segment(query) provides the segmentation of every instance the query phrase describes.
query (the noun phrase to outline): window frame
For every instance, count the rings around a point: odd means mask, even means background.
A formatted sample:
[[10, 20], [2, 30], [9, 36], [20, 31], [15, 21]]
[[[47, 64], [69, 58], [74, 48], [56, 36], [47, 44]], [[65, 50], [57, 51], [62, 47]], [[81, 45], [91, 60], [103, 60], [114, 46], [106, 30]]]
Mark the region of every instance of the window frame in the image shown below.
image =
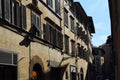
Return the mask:
[[[35, 36], [36, 36], [40, 38], [41, 37], [41, 32], [40, 31], [41, 31], [41, 16], [35, 12], [37, 12], [31, 11], [31, 25], [32, 27], [35, 26], [36, 27], [36, 30], [35, 30], [36, 32], [35, 32]], [[33, 18], [33, 16], [35, 17], [35, 22]], [[39, 20], [36, 19], [39, 19]], [[37, 22], [37, 21], [39, 21]], [[38, 23], [39, 22], [39, 24]], [[33, 21], [34, 21], [34, 22]], [[33, 22], [33, 23], [32, 23]]]

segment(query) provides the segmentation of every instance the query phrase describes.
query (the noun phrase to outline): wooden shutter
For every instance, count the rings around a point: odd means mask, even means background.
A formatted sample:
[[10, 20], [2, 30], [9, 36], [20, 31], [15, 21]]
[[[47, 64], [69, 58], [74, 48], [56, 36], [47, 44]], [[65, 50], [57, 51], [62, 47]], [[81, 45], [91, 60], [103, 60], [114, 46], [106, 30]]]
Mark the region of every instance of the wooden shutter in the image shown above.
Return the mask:
[[63, 49], [63, 36], [61, 32], [60, 35], [60, 48]]
[[49, 42], [50, 42], [50, 28], [48, 24], [46, 24], [45, 29], [45, 40]]
[[39, 16], [36, 16], [36, 25], [35, 25], [37, 29], [36, 34], [36, 36], [40, 36], [40, 20]]
[[11, 7], [12, 14], [11, 17], [12, 15], [11, 20], [13, 21], [11, 21], [13, 25], [15, 25], [15, 21], [14, 23], [15, 19], [14, 21], [15, 17], [15, 12], [14, 8], [15, 10], [15, 5], [14, 1], [12, 1], [11, 5], [12, 9]]
[[0, 1], [0, 18], [2, 18], [2, 5], [1, 2], [2, 4], [1, 0]]
[[16, 26], [19, 27], [20, 27], [20, 10], [19, 3], [17, 2], [15, 2], [15, 16], [14, 21]]
[[21, 27], [24, 29], [26, 29], [26, 7], [23, 5], [21, 5]]
[[32, 16], [32, 22], [31, 20], [32, 26], [34, 26], [32, 25], [36, 26], [36, 15], [32, 12], [31, 18]]
[[8, 20], [6, 21], [11, 22], [11, 11], [10, 0], [4, 0], [4, 16], [5, 20]]
[[53, 44], [56, 45], [56, 29], [53, 29]]
[[58, 43], [58, 30], [56, 30], [56, 46], [60, 45]]

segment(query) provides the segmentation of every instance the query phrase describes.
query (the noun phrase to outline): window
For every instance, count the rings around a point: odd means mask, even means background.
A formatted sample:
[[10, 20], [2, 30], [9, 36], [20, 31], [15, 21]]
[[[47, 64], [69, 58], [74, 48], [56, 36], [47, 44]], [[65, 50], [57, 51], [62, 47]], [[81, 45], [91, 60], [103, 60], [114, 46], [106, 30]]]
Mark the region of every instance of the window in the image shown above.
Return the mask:
[[20, 7], [18, 2], [15, 2], [15, 10], [14, 14], [15, 12], [14, 16], [15, 14], [14, 21], [16, 26], [19, 27], [20, 27], [20, 23], [21, 19], [20, 14]]
[[74, 18], [72, 17], [70, 17], [71, 29], [72, 32], [74, 32]]
[[47, 0], [47, 5], [51, 8], [53, 8], [53, 0]]
[[65, 35], [65, 52], [69, 53], [69, 37]]
[[[22, 17], [21, 22], [21, 27], [24, 29], [26, 29], [26, 7], [23, 5], [21, 5], [21, 19]], [[39, 23], [39, 22], [38, 21], [38, 23]]]
[[16, 2], [12, 4], [12, 23], [18, 27], [20, 28], [20, 27], [25, 30], [26, 28], [26, 7], [23, 5], [20, 6], [18, 2]]
[[54, 26], [50, 23], [48, 22], [47, 22], [45, 27], [44, 25], [44, 31], [45, 35], [44, 33], [44, 39], [48, 42], [55, 46], [57, 46], [57, 47], [62, 49], [63, 47], [63, 37], [61, 32], [59, 31], [61, 30], [59, 30]]
[[82, 27], [77, 27], [77, 34], [81, 39], [83, 35], [82, 32]]
[[58, 15], [60, 15], [60, 0], [55, 0], [55, 10]]
[[4, 16], [5, 20], [8, 20], [6, 21], [11, 22], [11, 5], [10, 7], [11, 3], [10, 5], [10, 0], [4, 0]]
[[75, 41], [71, 40], [71, 47], [72, 53], [71, 53], [74, 57], [75, 55]]
[[35, 33], [34, 34], [38, 37], [40, 37], [41, 28], [40, 27], [40, 16], [37, 14], [33, 12], [32, 13], [31, 17], [32, 15], [32, 22], [31, 20], [32, 26], [33, 27], [35, 27]]
[[45, 35], [44, 33], [44, 39], [48, 42], [50, 42], [50, 28], [48, 23], [46, 23], [46, 25], [44, 27], [44, 31]]
[[2, 5], [1, 2], [2, 4], [1, 0], [0, 1], [0, 18], [2, 18]]
[[68, 12], [65, 8], [64, 11], [64, 22], [65, 26], [69, 27], [68, 26]]

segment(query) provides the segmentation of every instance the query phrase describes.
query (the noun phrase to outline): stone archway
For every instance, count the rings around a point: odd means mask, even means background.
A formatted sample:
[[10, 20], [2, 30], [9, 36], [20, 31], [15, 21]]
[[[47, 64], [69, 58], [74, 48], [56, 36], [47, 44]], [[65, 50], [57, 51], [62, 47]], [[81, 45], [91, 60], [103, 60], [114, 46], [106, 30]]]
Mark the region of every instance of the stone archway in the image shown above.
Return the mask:
[[43, 63], [40, 57], [38, 56], [34, 56], [31, 61], [30, 64], [30, 71], [29, 75], [30, 73], [30, 78], [34, 77], [33, 76], [32, 72], [33, 73], [34, 71], [36, 75], [37, 74], [36, 78], [38, 79], [36, 80], [44, 80], [44, 70]]

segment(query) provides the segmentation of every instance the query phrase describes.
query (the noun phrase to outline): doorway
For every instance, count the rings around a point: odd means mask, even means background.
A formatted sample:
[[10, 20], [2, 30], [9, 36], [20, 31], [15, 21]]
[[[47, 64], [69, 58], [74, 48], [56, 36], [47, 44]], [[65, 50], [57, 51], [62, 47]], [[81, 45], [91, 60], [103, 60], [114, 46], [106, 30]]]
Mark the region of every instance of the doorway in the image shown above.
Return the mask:
[[12, 66], [4, 65], [0, 65], [0, 80], [17, 80], [17, 66]]
[[41, 64], [36, 63], [33, 67], [33, 71], [36, 72], [36, 76], [35, 76], [37, 80], [43, 80], [43, 74], [42, 69], [40, 65]]

